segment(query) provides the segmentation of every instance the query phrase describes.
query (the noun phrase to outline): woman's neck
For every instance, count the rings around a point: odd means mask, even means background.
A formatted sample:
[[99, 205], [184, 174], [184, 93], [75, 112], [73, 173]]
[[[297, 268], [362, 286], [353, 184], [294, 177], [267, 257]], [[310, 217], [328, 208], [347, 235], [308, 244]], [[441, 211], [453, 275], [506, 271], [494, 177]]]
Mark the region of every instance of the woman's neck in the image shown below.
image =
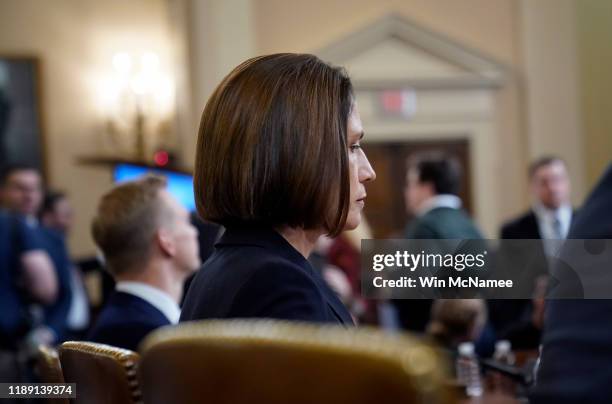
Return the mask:
[[286, 226], [275, 228], [286, 240], [290, 244], [307, 259], [313, 250], [316, 242], [321, 235], [324, 234], [324, 231], [318, 230], [305, 230], [301, 228], [294, 228]]

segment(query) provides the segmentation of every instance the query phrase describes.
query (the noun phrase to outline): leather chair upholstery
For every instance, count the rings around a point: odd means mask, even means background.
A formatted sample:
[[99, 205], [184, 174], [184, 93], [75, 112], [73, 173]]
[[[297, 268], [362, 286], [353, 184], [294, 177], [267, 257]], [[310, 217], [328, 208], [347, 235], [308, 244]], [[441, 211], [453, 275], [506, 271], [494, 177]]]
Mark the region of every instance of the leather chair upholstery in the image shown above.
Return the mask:
[[92, 404], [133, 404], [142, 402], [140, 389], [137, 378], [137, 369], [140, 355], [132, 351], [97, 343], [69, 341], [62, 344], [59, 350], [60, 359], [66, 383], [76, 383], [76, 397], [75, 403]]
[[359, 404], [410, 403], [449, 403], [453, 399], [446, 383], [448, 372], [441, 355], [431, 346], [419, 340], [406, 336], [390, 335], [371, 329], [347, 329], [336, 326], [327, 326], [268, 320], [230, 320], [194, 322], [158, 329], [146, 338], [141, 348], [142, 360], [139, 370], [145, 402], [149, 404], [175, 403], [180, 404], [206, 403], [211, 404], [264, 403], [268, 404], [347, 403]]
[[[61, 367], [61, 365], [58, 353], [56, 349], [52, 347], [44, 345], [40, 345], [38, 349], [37, 368], [40, 378], [43, 383], [64, 383], [64, 379]], [[49, 404], [69, 404], [69, 400], [64, 398], [50, 398], [45, 401]]]

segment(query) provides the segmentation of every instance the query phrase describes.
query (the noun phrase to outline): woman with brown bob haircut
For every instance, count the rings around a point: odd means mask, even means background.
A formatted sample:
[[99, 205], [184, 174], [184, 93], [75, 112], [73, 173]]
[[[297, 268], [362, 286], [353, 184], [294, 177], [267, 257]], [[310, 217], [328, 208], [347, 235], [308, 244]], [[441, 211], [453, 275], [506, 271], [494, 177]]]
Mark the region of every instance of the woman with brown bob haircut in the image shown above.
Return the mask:
[[181, 320], [220, 318], [253, 317], [354, 324], [346, 309], [307, 260], [318, 237], [324, 234], [336, 235], [359, 224], [366, 195], [364, 183], [375, 179], [375, 174], [360, 146], [363, 131], [350, 80], [343, 69], [330, 66], [313, 55], [301, 54], [275, 54], [249, 59], [234, 69], [218, 86], [209, 100], [202, 115], [198, 138], [194, 182], [196, 205], [201, 218], [226, 226], [226, 231], [210, 257], [193, 280], [184, 303]]

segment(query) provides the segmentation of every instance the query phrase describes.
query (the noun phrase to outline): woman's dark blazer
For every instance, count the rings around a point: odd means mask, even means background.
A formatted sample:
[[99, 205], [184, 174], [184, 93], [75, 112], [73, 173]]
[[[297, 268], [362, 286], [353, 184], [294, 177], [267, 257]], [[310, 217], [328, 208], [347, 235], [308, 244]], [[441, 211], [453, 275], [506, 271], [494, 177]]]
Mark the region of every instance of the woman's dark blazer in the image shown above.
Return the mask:
[[226, 232], [215, 246], [215, 251], [196, 275], [188, 290], [182, 309], [181, 321], [204, 319], [247, 318], [267, 318], [326, 323], [336, 323], [348, 326], [354, 325], [352, 318], [337, 296], [327, 285], [319, 273], [313, 269], [307, 260], [273, 229], [261, 226], [233, 226], [227, 228]]

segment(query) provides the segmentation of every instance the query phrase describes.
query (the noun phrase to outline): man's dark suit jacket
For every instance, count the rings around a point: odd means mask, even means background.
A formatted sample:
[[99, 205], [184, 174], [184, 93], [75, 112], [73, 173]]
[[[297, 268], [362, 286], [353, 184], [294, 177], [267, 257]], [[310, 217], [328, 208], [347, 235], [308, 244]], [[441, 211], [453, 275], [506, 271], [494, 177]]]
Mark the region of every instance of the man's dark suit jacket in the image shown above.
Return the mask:
[[186, 296], [182, 310], [181, 321], [204, 319], [247, 318], [268, 318], [353, 325], [353, 321], [347, 310], [323, 279], [311, 266], [305, 258], [278, 233], [272, 229], [262, 226], [234, 226], [228, 228], [220, 240], [215, 246], [215, 250], [194, 278]]
[[[531, 326], [532, 303], [528, 300], [503, 300], [491, 299], [487, 302], [489, 313], [489, 321], [496, 334], [496, 339], [507, 339], [511, 341], [513, 349], [537, 349], [541, 337], [540, 331]], [[519, 217], [504, 224], [501, 229], [500, 236], [501, 239], [542, 239], [536, 216], [532, 209]], [[543, 245], [541, 251], [541, 260], [545, 260]], [[520, 256], [520, 254], [515, 254], [515, 256]]]
[[56, 275], [58, 282], [58, 297], [53, 305], [45, 307], [45, 324], [51, 328], [56, 334], [56, 342], [59, 343], [65, 341], [67, 337], [67, 320], [72, 300], [72, 294], [71, 277], [72, 265], [65, 241], [64, 236], [54, 230], [41, 225], [33, 227], [33, 231], [36, 235], [41, 246], [49, 255], [54, 265]]
[[[543, 349], [537, 383], [531, 395], [531, 403], [612, 403], [612, 300], [550, 300], [547, 305], [543, 341]], [[612, 239], [612, 164], [576, 216], [568, 238], [573, 239]]]
[[92, 330], [86, 339], [93, 342], [102, 343], [130, 350], [137, 351], [140, 343], [147, 334], [160, 327], [171, 324], [162, 312], [143, 299], [128, 293], [120, 292], [115, 292], [111, 297], [99, 316]]
[[[532, 302], [527, 300], [500, 300], [492, 299], [488, 301], [489, 315], [489, 320], [497, 334], [497, 338], [510, 340], [514, 349], [538, 349], [542, 332], [533, 326], [531, 321], [532, 309]], [[500, 239], [542, 239], [537, 218], [533, 210], [530, 210], [521, 216], [504, 224], [501, 229]], [[546, 273], [540, 271], [548, 265], [544, 250], [544, 246], [540, 243], [540, 247], [534, 245], [533, 250], [514, 253], [514, 260], [522, 256], [526, 259], [535, 258], [540, 264], [532, 265], [535, 277]], [[528, 264], [517, 264], [522, 267], [528, 268]], [[575, 211], [572, 215], [572, 223], [575, 216]]]
[[501, 231], [501, 239], [542, 239], [539, 229], [539, 226], [535, 214], [531, 209], [527, 213], [503, 225]]
[[[505, 239], [540, 239], [542, 238], [536, 216], [532, 209], [528, 211], [528, 212], [513, 220], [508, 222], [502, 226], [500, 238]], [[576, 213], [575, 210], [572, 214], [571, 222], [573, 223]]]
[[0, 209], [0, 349], [15, 349], [20, 338], [27, 333], [29, 324], [26, 307], [28, 301], [26, 291], [18, 285], [22, 275], [20, 258], [24, 253], [41, 248], [31, 228], [19, 217], [4, 211]]

